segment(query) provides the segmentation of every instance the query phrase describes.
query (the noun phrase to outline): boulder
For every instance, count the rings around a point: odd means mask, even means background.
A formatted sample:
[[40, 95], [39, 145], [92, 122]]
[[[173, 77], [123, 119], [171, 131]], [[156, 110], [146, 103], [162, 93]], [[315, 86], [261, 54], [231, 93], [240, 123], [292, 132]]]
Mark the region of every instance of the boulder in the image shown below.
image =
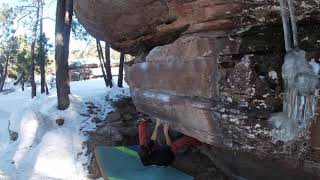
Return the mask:
[[[319, 179], [320, 165], [318, 127], [315, 123], [311, 129], [311, 139], [304, 133], [292, 141], [272, 143], [271, 128], [267, 121], [271, 114], [282, 110], [282, 100], [283, 88], [281, 76], [281, 69], [285, 52], [279, 4], [276, 0], [265, 1], [255, 0], [240, 1], [236, 0], [170, 0], [166, 1], [146, 0], [75, 0], [75, 11], [79, 20], [90, 34], [102, 40], [110, 41], [114, 49], [136, 56], [136, 60], [125, 67], [127, 84], [129, 84], [132, 97], [137, 109], [153, 117], [157, 117], [170, 124], [172, 128], [209, 144], [206, 153], [216, 165], [232, 177], [242, 177], [253, 179], [264, 177], [271, 179]], [[300, 48], [306, 50], [308, 59], [320, 59], [320, 38], [318, 30], [320, 27], [320, 4], [318, 0], [301, 0], [294, 1], [298, 20], [298, 24]]]

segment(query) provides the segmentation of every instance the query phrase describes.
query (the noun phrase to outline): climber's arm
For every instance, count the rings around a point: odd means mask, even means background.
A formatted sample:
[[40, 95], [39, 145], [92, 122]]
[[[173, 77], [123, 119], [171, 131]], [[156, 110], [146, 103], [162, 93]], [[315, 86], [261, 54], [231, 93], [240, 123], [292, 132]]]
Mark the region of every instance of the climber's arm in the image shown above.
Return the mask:
[[164, 126], [164, 133], [167, 145], [171, 146], [172, 145], [172, 141], [170, 136], [169, 133], [169, 126], [170, 125], [166, 124]]
[[157, 138], [158, 132], [159, 126], [160, 128], [161, 123], [159, 119], [157, 119], [156, 125], [154, 129], [153, 133], [151, 137], [151, 140], [155, 141]]

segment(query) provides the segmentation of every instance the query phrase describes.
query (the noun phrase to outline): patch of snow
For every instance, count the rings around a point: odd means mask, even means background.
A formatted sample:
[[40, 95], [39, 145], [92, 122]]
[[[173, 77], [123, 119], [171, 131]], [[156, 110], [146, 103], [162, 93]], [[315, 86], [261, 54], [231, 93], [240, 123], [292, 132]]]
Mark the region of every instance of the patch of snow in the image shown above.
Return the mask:
[[227, 97], [226, 100], [230, 103], [234, 102], [233, 101], [231, 97]]
[[[54, 89], [51, 89], [51, 96], [40, 95], [30, 100], [30, 88], [26, 88], [26, 91], [16, 91], [7, 95], [0, 94], [0, 173], [0, 179], [6, 179], [23, 180], [27, 179], [40, 180], [44, 179], [65, 180], [87, 180], [87, 171], [83, 164], [88, 164], [89, 156], [85, 156], [87, 149], [82, 148], [82, 143], [88, 139], [81, 129], [87, 131], [94, 130], [95, 125], [89, 118], [79, 115], [87, 111], [87, 106], [84, 102], [89, 101], [102, 106], [101, 116], [112, 110], [110, 105], [105, 101], [106, 97], [110, 99], [115, 99], [124, 96], [129, 96], [128, 86], [124, 84], [124, 88], [106, 88], [103, 78], [84, 81], [70, 82], [72, 95], [70, 95], [70, 107], [64, 111], [57, 110], [57, 97]], [[19, 136], [16, 141], [10, 143], [8, 128], [10, 120], [10, 130], [17, 132]], [[58, 118], [64, 118], [64, 125], [58, 126], [55, 121]]]
[[210, 50], [205, 52], [204, 52], [202, 56], [205, 57], [212, 56], [212, 51]]
[[261, 80], [264, 80], [265, 78], [265, 76], [259, 76], [260, 81]]
[[307, 36], [300, 41], [308, 41], [309, 39], [309, 37]]
[[232, 118], [228, 121], [235, 123], [235, 124], [239, 124], [240, 123], [238, 119]]
[[268, 74], [270, 78], [276, 80], [274, 79], [278, 79], [278, 76], [276, 71], [270, 71]]
[[244, 107], [248, 107], [249, 105], [249, 103], [247, 101], [243, 100], [241, 100], [239, 104], [239, 106]]
[[306, 3], [307, 2], [302, 1], [300, 6], [306, 9], [311, 9], [313, 6]]
[[264, 103], [262, 103], [258, 105], [265, 107], [263, 108], [267, 108], [267, 105]]
[[256, 89], [255, 88], [251, 88], [251, 94], [250, 92], [251, 96], [254, 96], [256, 91]]
[[246, 55], [240, 60], [242, 61], [238, 64], [242, 64], [247, 68], [251, 67], [250, 66], [250, 57], [254, 56], [252, 55]]
[[253, 127], [256, 128], [260, 128], [261, 127], [260, 124], [257, 124]]
[[241, 145], [241, 149], [249, 149], [250, 150], [255, 148], [255, 147], [247, 145], [243, 145], [242, 147]]

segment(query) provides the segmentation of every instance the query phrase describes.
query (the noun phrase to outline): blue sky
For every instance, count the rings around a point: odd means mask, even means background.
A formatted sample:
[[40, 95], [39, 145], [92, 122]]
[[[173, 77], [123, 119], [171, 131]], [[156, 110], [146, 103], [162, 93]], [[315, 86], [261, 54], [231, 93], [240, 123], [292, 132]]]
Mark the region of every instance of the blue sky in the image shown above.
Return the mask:
[[[44, 32], [45, 32], [47, 37], [51, 40], [48, 41], [52, 44], [54, 44], [55, 28], [55, 21], [51, 20], [54, 19], [55, 19], [56, 7], [57, 0], [45, 0], [44, 13], [43, 28]], [[86, 42], [84, 42], [76, 40], [71, 36], [70, 45], [70, 50], [82, 49], [82, 48], [86, 46]], [[21, 4], [21, 0], [0, 0], [0, 5], [3, 3], [8, 3], [12, 6], [16, 6], [20, 4]], [[24, 28], [20, 25], [18, 29], [17, 30], [17, 34], [23, 34], [30, 30], [28, 30]]]

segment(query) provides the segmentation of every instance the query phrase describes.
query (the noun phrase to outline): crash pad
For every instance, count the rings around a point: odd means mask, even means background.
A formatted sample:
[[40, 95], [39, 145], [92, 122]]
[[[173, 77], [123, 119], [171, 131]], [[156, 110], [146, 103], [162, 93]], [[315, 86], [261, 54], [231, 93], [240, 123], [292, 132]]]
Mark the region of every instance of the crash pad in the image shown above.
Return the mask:
[[126, 147], [121, 146], [115, 147], [98, 146], [95, 150], [95, 155], [100, 169], [104, 179], [108, 180], [172, 180], [191, 180], [194, 178], [172, 167], [144, 166], [141, 162], [138, 155], [136, 146]]

